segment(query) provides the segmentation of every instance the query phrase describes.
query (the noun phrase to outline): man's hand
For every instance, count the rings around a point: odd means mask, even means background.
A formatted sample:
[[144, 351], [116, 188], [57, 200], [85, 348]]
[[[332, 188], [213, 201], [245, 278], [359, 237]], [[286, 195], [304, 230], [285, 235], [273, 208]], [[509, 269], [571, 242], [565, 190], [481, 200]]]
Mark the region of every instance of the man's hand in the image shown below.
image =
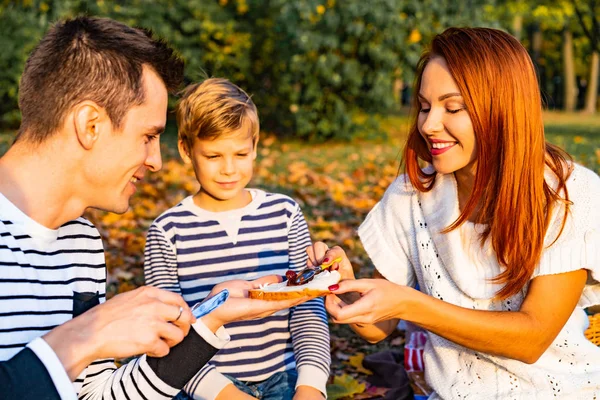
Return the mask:
[[298, 298], [286, 300], [272, 301], [253, 299], [248, 298], [248, 290], [253, 289], [257, 289], [262, 285], [269, 283], [276, 283], [281, 282], [282, 278], [276, 275], [271, 275], [253, 281], [235, 280], [224, 282], [219, 284], [214, 287], [208, 297], [213, 295], [224, 289], [228, 289], [230, 293], [228, 300], [222, 305], [207, 315], [201, 318], [203, 322], [211, 331], [215, 332], [220, 327], [230, 322], [260, 318], [270, 315], [280, 310], [292, 307], [310, 299], [310, 297]]
[[300, 385], [297, 389], [295, 394], [292, 400], [314, 400], [325, 399], [325, 397], [320, 391], [313, 387], [304, 385]]
[[70, 378], [73, 379], [94, 360], [104, 358], [122, 358], [142, 354], [161, 357], [169, 353], [169, 348], [181, 342], [195, 320], [188, 306], [180, 295], [153, 287], [146, 286], [117, 296], [73, 319], [47, 333], [43, 338], [53, 349], [63, 364]]

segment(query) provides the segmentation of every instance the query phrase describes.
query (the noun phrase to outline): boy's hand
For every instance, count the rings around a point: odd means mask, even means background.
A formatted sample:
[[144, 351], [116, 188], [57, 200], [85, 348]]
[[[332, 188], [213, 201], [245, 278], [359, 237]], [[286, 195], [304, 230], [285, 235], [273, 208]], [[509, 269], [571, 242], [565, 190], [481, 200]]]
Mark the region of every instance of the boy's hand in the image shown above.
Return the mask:
[[313, 387], [304, 385], [300, 385], [297, 389], [295, 394], [292, 400], [314, 400], [325, 399], [325, 397], [320, 391]]
[[228, 289], [230, 293], [228, 300], [222, 305], [207, 315], [201, 318], [203, 322], [211, 331], [216, 332], [218, 328], [230, 322], [260, 318], [268, 316], [278, 311], [295, 306], [310, 299], [310, 297], [292, 299], [276, 301], [268, 301], [248, 298], [248, 290], [253, 289], [258, 289], [261, 284], [281, 282], [282, 278], [276, 275], [271, 275], [252, 281], [234, 280], [220, 283], [214, 287], [209, 295], [209, 297], [224, 289]]
[[256, 398], [244, 392], [239, 389], [232, 383], [225, 386], [217, 396], [214, 400], [256, 400]]

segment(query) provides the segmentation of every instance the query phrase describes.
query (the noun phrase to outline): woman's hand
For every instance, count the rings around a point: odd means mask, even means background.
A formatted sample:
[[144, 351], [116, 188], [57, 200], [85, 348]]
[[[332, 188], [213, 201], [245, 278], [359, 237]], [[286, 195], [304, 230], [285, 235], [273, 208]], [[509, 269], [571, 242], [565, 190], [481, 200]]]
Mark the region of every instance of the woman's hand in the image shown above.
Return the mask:
[[[327, 296], [325, 304], [327, 310], [335, 323], [346, 324], [374, 324], [385, 321], [399, 319], [410, 298], [419, 292], [409, 287], [397, 285], [384, 279], [343, 280], [337, 285], [329, 288], [333, 294]], [[349, 292], [355, 292], [359, 294], [358, 298], [353, 304], [348, 304], [337, 296]]]
[[336, 246], [330, 249], [324, 242], [316, 242], [312, 245], [307, 247], [308, 260], [307, 262], [308, 266], [317, 266], [339, 257], [343, 260], [339, 263], [335, 263], [331, 266], [331, 270], [337, 270], [341, 275], [341, 280], [355, 279], [353, 268], [346, 254], [342, 248], [338, 246]]

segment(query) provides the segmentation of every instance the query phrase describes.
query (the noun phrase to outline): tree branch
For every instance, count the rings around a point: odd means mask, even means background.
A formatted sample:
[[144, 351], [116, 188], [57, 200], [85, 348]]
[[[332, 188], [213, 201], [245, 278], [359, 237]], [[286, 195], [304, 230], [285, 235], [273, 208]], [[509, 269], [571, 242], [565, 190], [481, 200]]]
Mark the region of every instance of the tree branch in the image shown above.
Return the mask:
[[[597, 52], [598, 51], [597, 40], [592, 33], [588, 28], [585, 23], [582, 11], [579, 8], [577, 4], [577, 0], [572, 0], [572, 3], [574, 7], [575, 12], [582, 28], [585, 35], [586, 36], [587, 36], [590, 41], [592, 48], [592, 50]], [[595, 0], [591, 0], [592, 3]], [[595, 19], [594, 16], [593, 19]]]

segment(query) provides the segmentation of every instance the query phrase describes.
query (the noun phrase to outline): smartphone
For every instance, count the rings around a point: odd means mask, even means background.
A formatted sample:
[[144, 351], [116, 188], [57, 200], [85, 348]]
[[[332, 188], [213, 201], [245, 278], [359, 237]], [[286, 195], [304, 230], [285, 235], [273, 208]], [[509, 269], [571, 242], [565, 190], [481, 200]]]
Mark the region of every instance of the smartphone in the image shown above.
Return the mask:
[[198, 319], [203, 316], [208, 314], [224, 303], [229, 297], [229, 292], [226, 288], [215, 295], [211, 297], [193, 305], [191, 309], [192, 314]]

